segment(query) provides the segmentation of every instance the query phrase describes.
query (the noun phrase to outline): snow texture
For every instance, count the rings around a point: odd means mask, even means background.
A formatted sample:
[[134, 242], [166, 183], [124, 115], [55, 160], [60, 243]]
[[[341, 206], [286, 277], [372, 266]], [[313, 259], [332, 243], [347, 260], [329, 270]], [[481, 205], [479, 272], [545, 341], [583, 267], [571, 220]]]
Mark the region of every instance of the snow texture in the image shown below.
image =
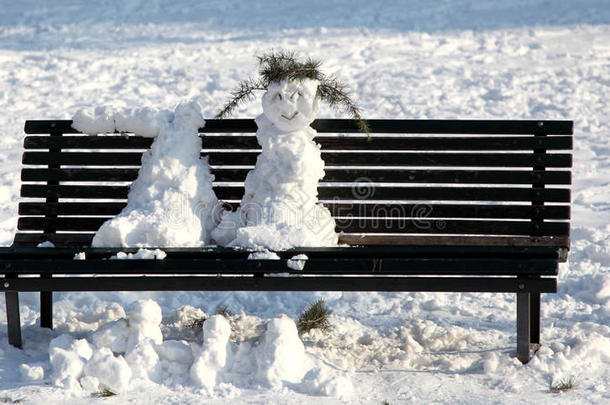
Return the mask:
[[[159, 249], [153, 249], [155, 250], [141, 248], [135, 253], [116, 252], [118, 253], [110, 257], [111, 260], [163, 260], [167, 255], [163, 250]], [[82, 252], [78, 254], [80, 259], [80, 254], [85, 255]]]
[[[203, 117], [213, 117], [237, 82], [256, 71], [255, 55], [270, 49], [293, 49], [324, 61], [323, 70], [349, 84], [351, 97], [361, 105], [365, 118], [488, 119], [574, 119], [574, 157], [572, 194], [571, 247], [568, 262], [559, 267], [558, 293], [542, 295], [542, 347], [526, 367], [515, 359], [515, 299], [513, 294], [248, 292], [54, 292], [54, 330], [39, 327], [39, 294], [20, 293], [24, 348], [18, 351], [7, 344], [5, 301], [0, 297], [0, 401], [55, 405], [70, 403], [257, 404], [278, 403], [312, 405], [345, 403], [339, 398], [318, 396], [329, 377], [315, 369], [327, 367], [337, 378], [347, 375], [353, 386], [349, 404], [414, 403], [473, 404], [601, 404], [610, 403], [610, 328], [610, 182], [608, 98], [610, 91], [610, 10], [607, 0], [512, 0], [508, 1], [482, 0], [375, 2], [359, 0], [348, 2], [248, 2], [229, 0], [220, 2], [139, 0], [90, 2], [26, 0], [0, 3], [0, 242], [10, 247], [17, 229], [25, 119], [66, 119], [82, 108], [93, 117], [95, 106], [113, 106], [114, 113], [140, 106], [172, 106], [193, 97], [201, 104]], [[114, 357], [125, 356], [129, 331], [127, 308], [141, 299], [153, 299], [162, 309], [163, 344], [154, 346], [161, 366], [161, 383], [130, 377], [127, 389], [111, 399], [93, 399], [90, 394], [102, 390], [101, 378], [86, 375], [58, 381], [49, 354], [49, 342], [62, 335], [88, 342], [94, 351], [108, 347]], [[310, 365], [300, 383], [267, 388], [252, 380], [258, 369], [252, 353], [261, 341], [266, 322], [283, 312], [295, 320], [303, 309], [322, 298], [332, 312], [330, 332], [312, 331], [301, 336]], [[233, 366], [211, 393], [197, 388], [190, 379], [190, 369], [202, 341], [202, 329], [187, 326], [223, 305], [240, 314], [230, 318]], [[71, 374], [84, 359], [71, 349], [71, 343], [56, 347], [55, 361]], [[549, 383], [574, 376], [577, 388], [561, 394], [548, 394]], [[236, 119], [261, 115], [261, 102], [253, 101], [235, 111]], [[342, 117], [321, 103], [319, 117]]]
[[299, 254], [292, 257], [292, 258], [287, 261], [287, 267], [293, 270], [300, 271], [301, 271], [305, 268], [306, 262], [308, 258], [307, 255], [303, 254]]
[[318, 81], [305, 79], [301, 81], [285, 81], [271, 83], [262, 98], [263, 112], [256, 120], [258, 128], [256, 137], [263, 150], [258, 157], [255, 168], [248, 173], [244, 184], [245, 192], [237, 212], [226, 212], [218, 226], [211, 235], [219, 245], [280, 250], [296, 247], [321, 246], [335, 246], [338, 239], [335, 229], [335, 223], [328, 209], [317, 203], [317, 184], [324, 176], [324, 166], [319, 147], [313, 140], [317, 132], [308, 126], [315, 118], [319, 108], [319, 98], [317, 94]]
[[261, 342], [255, 350], [255, 355], [258, 366], [256, 377], [258, 381], [265, 385], [275, 387], [281, 386], [283, 382], [287, 382], [296, 383], [300, 382], [306, 371], [305, 366], [305, 354], [303, 342], [299, 338], [296, 326], [293, 320], [284, 316], [273, 318], [267, 325], [267, 329]]
[[[127, 205], [120, 214], [104, 223], [94, 236], [92, 247], [131, 247], [158, 246], [162, 247], [201, 246], [210, 243], [210, 233], [217, 224], [212, 215], [218, 204], [212, 185], [213, 178], [206, 160], [200, 157], [201, 141], [198, 135], [198, 129], [205, 125], [199, 104], [194, 101], [179, 104], [173, 114], [163, 110], [158, 111], [148, 108], [136, 110], [127, 110], [114, 114], [118, 130], [123, 130], [146, 136], [156, 136], [150, 150], [144, 153], [137, 179], [131, 184]], [[105, 121], [106, 115], [95, 115], [89, 120], [85, 120], [76, 128], [88, 133], [95, 132], [102, 126], [97, 120]], [[73, 119], [78, 122], [79, 112]]]

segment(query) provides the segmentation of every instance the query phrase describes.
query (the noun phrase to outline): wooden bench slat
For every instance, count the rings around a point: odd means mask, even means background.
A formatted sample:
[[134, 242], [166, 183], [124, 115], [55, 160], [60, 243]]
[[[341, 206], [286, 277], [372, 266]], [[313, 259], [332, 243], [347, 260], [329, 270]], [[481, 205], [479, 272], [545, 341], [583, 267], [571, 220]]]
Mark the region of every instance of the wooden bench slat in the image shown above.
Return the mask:
[[[569, 171], [496, 170], [414, 170], [396, 169], [392, 170], [360, 169], [340, 169], [326, 168], [323, 182], [382, 182], [405, 183], [454, 183], [477, 184], [549, 184], [566, 185], [571, 184], [571, 174]], [[74, 169], [40, 169], [24, 168], [21, 173], [21, 181], [132, 181], [136, 179], [138, 174], [138, 169], [94, 169], [90, 168]], [[243, 182], [250, 169], [212, 169], [216, 181]]]
[[[369, 138], [361, 136], [317, 136], [314, 141], [320, 144], [323, 150], [333, 149], [338, 150], [453, 150], [457, 151], [480, 150], [531, 150], [536, 149], [559, 150], [572, 148], [572, 136], [553, 136], [537, 137], [533, 136], [493, 137], [388, 137], [374, 136]], [[42, 136], [29, 136], [24, 139], [24, 149], [47, 149], [51, 148], [68, 149], [148, 149], [152, 143], [154, 139], [137, 136], [64, 136], [60, 137]], [[204, 150], [217, 149], [261, 149], [255, 136], [207, 136], [202, 136]]]
[[391, 275], [479, 275], [483, 273], [489, 275], [545, 275], [549, 276], [557, 274], [557, 259], [523, 258], [469, 258], [465, 257], [447, 258], [380, 258], [376, 256], [362, 257], [309, 257], [303, 271], [295, 271], [288, 268], [285, 260], [246, 260], [248, 257], [225, 257], [221, 259], [200, 254], [197, 258], [179, 258], [173, 257], [169, 260], [116, 260], [110, 267], [107, 260], [112, 254], [107, 255], [103, 258], [96, 258], [86, 254], [88, 266], [84, 266], [71, 258], [35, 259], [29, 258], [25, 260], [2, 260], [2, 266], [10, 272], [17, 272], [23, 274], [40, 274], [42, 268], [47, 272], [60, 272], [64, 274], [136, 274], [140, 272], [148, 274], [245, 274], [268, 273], [319, 274], [354, 275], [371, 273]]
[[[502, 153], [379, 153], [323, 152], [322, 157], [328, 166], [338, 165], [345, 166], [412, 166], [499, 167], [571, 167], [572, 163], [571, 154], [558, 153], [554, 154]], [[105, 166], [139, 166], [141, 162], [141, 153], [89, 152], [24, 152], [22, 164], [43, 165], [55, 164], [62, 165]], [[213, 152], [208, 154], [210, 165], [255, 165], [258, 152]]]
[[[386, 119], [367, 119], [371, 132], [376, 133], [425, 133], [454, 134], [534, 134], [539, 133], [563, 135], [571, 135], [573, 131], [573, 121], [529, 120], [418, 120]], [[208, 119], [204, 128], [200, 128], [199, 132], [210, 133], [235, 132], [255, 132], [257, 127], [253, 119], [228, 119], [224, 120]], [[47, 134], [53, 132], [66, 134], [79, 133], [71, 127], [72, 120], [28, 120], [25, 124], [24, 132], [28, 134]], [[316, 119], [311, 126], [321, 133], [340, 132], [360, 133], [356, 120], [346, 119]]]
[[[414, 200], [461, 201], [534, 201], [557, 202], [570, 202], [570, 190], [555, 188], [535, 189], [527, 188], [473, 187], [385, 187], [377, 186], [359, 190], [353, 187], [318, 187], [319, 200], [329, 199], [360, 200], [376, 200], [401, 200], [405, 201]], [[129, 186], [90, 186], [68, 185], [52, 186], [32, 184], [23, 184], [21, 188], [21, 197], [38, 197], [114, 199], [126, 199], [129, 191]], [[243, 187], [224, 187], [216, 186], [215, 191], [219, 199], [232, 200], [240, 200], [244, 192]]]
[[[569, 231], [569, 222], [551, 222], [545, 221], [540, 224], [527, 221], [458, 220], [449, 219], [445, 220], [433, 220], [425, 218], [383, 219], [360, 218], [362, 219], [348, 219], [341, 221], [337, 221], [337, 231], [349, 233], [392, 233], [415, 234], [453, 234], [516, 235], [529, 235], [535, 232], [543, 236], [558, 235], [567, 235]], [[102, 224], [110, 218], [96, 217], [60, 217], [56, 218], [34, 217], [19, 217], [18, 224], [18, 230], [37, 230], [54, 229], [58, 231], [97, 231]], [[178, 218], [175, 227], [181, 226]]]
[[[345, 277], [341, 276], [299, 277], [226, 277], [206, 276], [196, 277], [190, 276], [150, 277], [140, 276], [132, 277], [121, 277], [120, 291], [127, 291], [384, 291], [403, 292], [407, 291], [450, 292], [493, 292], [516, 293], [533, 292], [550, 293], [558, 291], [556, 278], [540, 278], [524, 279], [513, 277], [383, 277]], [[44, 278], [18, 278], [10, 281], [10, 291], [116, 291], [118, 281], [116, 277], [66, 277]]]
[[[420, 245], [394, 246], [344, 246], [322, 247], [307, 247], [293, 248], [276, 252], [279, 257], [283, 260], [291, 259], [295, 254], [306, 254], [309, 259], [366, 259], [377, 258], [400, 259], [410, 258], [423, 259], [508, 259], [513, 260], [546, 259], [558, 259], [562, 255], [559, 248], [551, 246], [492, 246], [462, 245], [458, 246], [446, 245], [430, 245], [424, 243]], [[136, 253], [140, 248], [130, 247], [101, 248], [97, 247], [78, 248], [70, 247], [58, 247], [51, 249], [32, 247], [0, 247], [0, 260], [42, 260], [55, 259], [72, 260], [75, 254], [81, 252], [86, 253], [87, 259], [105, 259], [116, 254], [118, 250], [128, 253]], [[213, 246], [201, 247], [162, 247], [168, 259], [246, 259], [254, 249], [238, 249]], [[31, 270], [32, 274], [38, 270]], [[440, 238], [435, 236], [427, 238]]]
[[[555, 247], [567, 250], [570, 244], [569, 236], [468, 236], [442, 235], [378, 235], [344, 234], [339, 237], [339, 242], [352, 246], [419, 246], [423, 245], [438, 246], [476, 246], [503, 247], [510, 246], [519, 247], [540, 246]], [[567, 259], [567, 253], [561, 257], [560, 261], [565, 262]]]
[[[572, 149], [572, 136], [516, 137], [413, 137], [406, 138], [373, 136], [369, 138], [365, 137], [329, 136], [318, 136], [313, 140], [320, 145], [323, 150], [404, 150], [475, 151], [512, 150], [531, 150], [535, 149], [558, 150]], [[255, 136], [233, 136], [227, 137], [209, 136], [204, 138], [203, 145], [205, 149], [260, 149]]]
[[[364, 235], [355, 234], [351, 235], [340, 235], [339, 242], [355, 246], [419, 246], [423, 245], [436, 246], [513, 246], [517, 247], [542, 246], [565, 248], [569, 247], [569, 238], [565, 236], [509, 236], [448, 236], [428, 235], [424, 236], [406, 235]], [[94, 233], [33, 233], [16, 232], [13, 246], [34, 246], [48, 240], [58, 246], [82, 248], [90, 246]]]
[[[334, 217], [405, 217], [414, 216], [434, 218], [495, 218], [528, 219], [534, 216], [543, 219], [570, 219], [570, 206], [566, 205], [546, 206], [518, 205], [444, 204], [413, 204], [383, 203], [361, 204], [330, 202], [324, 204], [331, 212]], [[98, 215], [115, 216], [125, 207], [127, 203], [101, 202], [65, 202], [55, 203], [33, 202], [21, 202], [19, 206], [19, 215], [66, 215], [81, 216], [90, 215], [93, 211]]]

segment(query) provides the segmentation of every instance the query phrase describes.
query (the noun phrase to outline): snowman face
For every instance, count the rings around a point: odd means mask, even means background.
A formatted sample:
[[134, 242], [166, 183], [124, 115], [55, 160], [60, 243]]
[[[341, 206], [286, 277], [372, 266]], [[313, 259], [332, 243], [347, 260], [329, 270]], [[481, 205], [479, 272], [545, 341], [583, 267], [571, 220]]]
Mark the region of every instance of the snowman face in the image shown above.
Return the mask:
[[319, 109], [319, 99], [316, 95], [319, 82], [311, 79], [303, 79], [305, 80], [293, 81], [286, 80], [279, 82], [275, 82], [271, 83], [262, 98], [263, 111], [266, 117], [280, 130], [290, 132], [302, 129], [307, 126], [315, 119]]

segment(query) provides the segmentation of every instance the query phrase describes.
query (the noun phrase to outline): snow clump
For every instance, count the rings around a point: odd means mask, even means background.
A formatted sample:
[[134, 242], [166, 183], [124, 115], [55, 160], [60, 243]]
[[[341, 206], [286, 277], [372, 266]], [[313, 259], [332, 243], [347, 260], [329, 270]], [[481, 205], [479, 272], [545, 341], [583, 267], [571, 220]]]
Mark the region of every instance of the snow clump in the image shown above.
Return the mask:
[[95, 351], [90, 359], [84, 367], [84, 372], [85, 376], [95, 377], [99, 382], [100, 387], [108, 389], [113, 392], [117, 393], [125, 391], [128, 387], [132, 376], [132, 371], [124, 357], [122, 356], [115, 357], [110, 348], [102, 348]]
[[24, 381], [36, 381], [44, 379], [44, 368], [41, 366], [31, 366], [25, 363], [20, 365], [19, 370], [21, 376]]
[[[240, 387], [261, 385], [276, 388], [291, 387], [295, 390], [316, 395], [326, 395], [344, 399], [351, 395], [351, 383], [348, 377], [336, 373], [332, 370], [321, 369], [318, 361], [307, 356], [304, 345], [299, 336], [295, 322], [284, 314], [269, 320], [263, 328], [259, 318], [242, 315], [236, 316], [250, 326], [248, 331], [241, 330], [245, 326], [231, 325], [235, 322], [220, 315], [211, 316], [203, 321], [203, 341], [201, 346], [181, 340], [164, 340], [160, 327], [162, 320], [161, 307], [154, 301], [149, 299], [134, 302], [126, 319], [119, 319], [108, 323], [88, 335], [86, 339], [77, 339], [66, 333], [52, 340], [49, 346], [49, 357], [52, 368], [51, 377], [53, 384], [75, 392], [95, 392], [106, 389], [116, 393], [124, 392], [132, 385], [147, 381], [159, 384], [193, 385], [211, 393], [228, 383]], [[205, 316], [205, 312], [186, 306], [174, 313], [170, 323], [185, 326], [195, 317]], [[44, 368], [22, 364], [19, 370], [24, 380], [41, 380], [44, 375]], [[231, 337], [237, 333], [241, 337]]]
[[111, 133], [115, 132], [115, 126], [114, 113], [113, 109], [107, 106], [97, 106], [97, 107], [79, 110], [72, 118], [72, 127], [77, 130], [90, 135], [95, 135], [101, 133]]
[[164, 110], [142, 109], [132, 109], [114, 113], [108, 109], [96, 108], [93, 113], [81, 110], [73, 117], [73, 127], [83, 132], [91, 134], [102, 132], [127, 131], [142, 136], [156, 137], [150, 149], [144, 153], [138, 177], [132, 184], [129, 192], [127, 205], [120, 214], [103, 224], [94, 237], [92, 247], [143, 247], [147, 246], [190, 247], [210, 244], [210, 233], [216, 224], [212, 214], [219, 204], [212, 188], [213, 177], [206, 159], [200, 157], [202, 142], [198, 135], [198, 129], [205, 125], [199, 104], [194, 101], [179, 104], [173, 113]]
[[216, 384], [220, 374], [224, 370], [229, 369], [231, 365], [231, 353], [229, 339], [231, 332], [231, 327], [227, 320], [221, 315], [213, 315], [204, 322], [203, 327], [204, 342], [198, 357], [193, 364], [190, 372], [193, 382], [197, 385], [211, 390]]
[[167, 255], [163, 250], [157, 249], [153, 250], [140, 248], [135, 254], [133, 253], [117, 252], [117, 254], [110, 257], [111, 260], [163, 260]]
[[300, 386], [301, 390], [305, 393], [313, 395], [336, 397], [344, 401], [349, 400], [353, 394], [354, 388], [350, 379], [344, 375], [339, 375], [330, 370], [327, 366], [322, 367], [316, 367], [307, 372]]
[[255, 351], [255, 355], [258, 366], [258, 370], [256, 376], [258, 381], [269, 386], [279, 386], [285, 381], [293, 383], [297, 383], [301, 381], [306, 371], [305, 366], [306, 360], [304, 347], [303, 343], [299, 337], [296, 325], [293, 320], [285, 316], [273, 318], [268, 324], [266, 331], [260, 344]]

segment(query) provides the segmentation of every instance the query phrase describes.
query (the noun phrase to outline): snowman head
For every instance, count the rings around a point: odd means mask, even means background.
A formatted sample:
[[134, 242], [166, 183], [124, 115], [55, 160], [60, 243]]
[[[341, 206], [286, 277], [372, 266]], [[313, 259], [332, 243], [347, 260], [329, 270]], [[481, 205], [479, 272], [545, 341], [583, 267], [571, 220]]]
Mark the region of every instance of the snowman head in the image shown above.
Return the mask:
[[320, 100], [327, 102], [331, 108], [341, 112], [347, 112], [355, 120], [361, 131], [368, 134], [369, 130], [367, 123], [361, 116], [359, 108], [354, 104], [349, 95], [345, 85], [332, 76], [327, 76], [320, 71], [320, 62], [309, 58], [303, 61], [299, 60], [294, 52], [279, 51], [273, 51], [258, 57], [260, 78], [245, 80], [239, 83], [238, 87], [233, 91], [232, 96], [215, 118], [223, 118], [228, 116], [241, 104], [250, 100], [254, 97], [254, 91], [261, 90], [267, 91], [263, 97], [263, 113], [279, 130], [291, 132], [304, 127], [313, 121], [317, 114]]
[[286, 79], [270, 83], [262, 98], [263, 113], [278, 129], [288, 132], [299, 130], [307, 126], [315, 119], [319, 109], [319, 99], [317, 92], [319, 81], [305, 78], [296, 80]]

